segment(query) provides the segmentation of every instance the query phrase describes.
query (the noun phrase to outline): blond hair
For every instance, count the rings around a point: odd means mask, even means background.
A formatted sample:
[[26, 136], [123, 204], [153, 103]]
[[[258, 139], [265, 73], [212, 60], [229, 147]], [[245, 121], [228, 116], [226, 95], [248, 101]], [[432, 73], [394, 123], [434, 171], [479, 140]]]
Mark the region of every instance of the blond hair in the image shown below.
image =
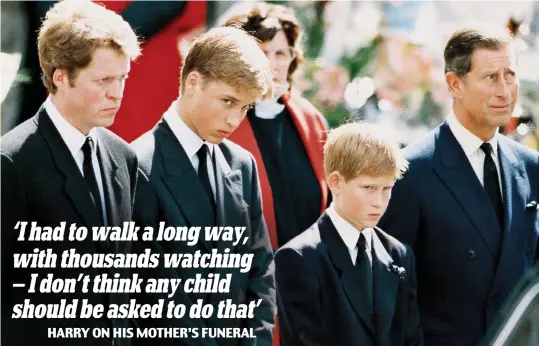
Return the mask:
[[241, 29], [229, 27], [219, 27], [211, 30], [195, 39], [190, 48], [182, 68], [181, 77], [182, 92], [187, 78], [192, 71], [196, 71], [202, 75], [205, 83], [216, 81], [225, 83], [239, 90], [246, 91], [265, 99], [271, 97], [273, 93], [273, 86], [271, 68], [265, 55], [256, 42], [254, 38]]
[[39, 60], [42, 71], [42, 79], [45, 86], [51, 94], [56, 94], [57, 88], [53, 82], [53, 75], [56, 69], [67, 69], [70, 83], [76, 78], [78, 70], [87, 67], [91, 62], [93, 53], [97, 48], [108, 47], [113, 48], [121, 54], [129, 56], [134, 61], [140, 54], [141, 49], [136, 35], [128, 23], [118, 14], [90, 1], [61, 1], [53, 6], [47, 13], [38, 36], [38, 48]]
[[326, 176], [333, 172], [337, 171], [343, 176], [346, 181], [353, 179], [361, 175], [368, 175], [374, 177], [378, 177], [391, 175], [398, 180], [407, 169], [408, 163], [404, 158], [397, 143], [386, 134], [381, 126], [375, 124], [361, 123], [349, 123], [341, 126], [330, 131], [329, 135], [324, 147], [324, 167]]

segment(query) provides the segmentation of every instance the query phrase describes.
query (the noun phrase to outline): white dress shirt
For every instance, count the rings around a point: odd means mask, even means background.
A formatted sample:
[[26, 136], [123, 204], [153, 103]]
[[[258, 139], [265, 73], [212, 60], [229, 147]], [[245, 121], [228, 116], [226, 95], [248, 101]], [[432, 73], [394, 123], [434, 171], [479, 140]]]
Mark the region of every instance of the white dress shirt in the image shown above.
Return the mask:
[[334, 208], [333, 202], [326, 210], [326, 214], [327, 213], [345, 244], [348, 249], [350, 255], [353, 263], [355, 266], [358, 250], [357, 243], [359, 239], [361, 233], [363, 233], [365, 237], [366, 241], [366, 250], [372, 270], [372, 257], [371, 250], [372, 236], [373, 228], [365, 228], [362, 230], [357, 229], [339, 215]]
[[188, 127], [180, 116], [177, 111], [177, 102], [175, 100], [163, 116], [186, 153], [196, 171], [198, 172], [199, 160], [197, 154], [202, 145], [206, 144], [209, 149], [209, 156], [207, 156], [207, 165], [210, 183], [213, 193], [215, 199], [216, 197], [216, 185], [212, 158], [214, 151], [214, 144], [203, 140], [192, 130]]
[[[477, 177], [482, 185], [484, 186], [484, 167], [485, 153], [480, 147], [484, 142], [464, 127], [457, 119], [452, 111], [447, 118], [447, 122], [453, 134], [463, 149]], [[498, 158], [498, 151], [497, 140], [498, 132], [496, 132], [493, 138], [487, 142], [491, 144], [493, 150], [492, 153], [492, 157], [497, 169], [500, 191], [503, 199], [503, 190], [502, 186], [500, 166]]]
[[102, 177], [99, 162], [97, 157], [98, 137], [95, 129], [92, 129], [87, 136], [82, 133], [64, 118], [53, 103], [51, 97], [49, 96], [44, 103], [44, 107], [54, 125], [60, 134], [62, 139], [66, 144], [74, 159], [82, 175], [84, 176], [83, 170], [84, 154], [82, 149], [87, 137], [91, 137], [94, 144], [92, 151], [92, 163], [98, 186], [103, 213], [103, 219], [107, 225], [107, 211], [104, 196], [104, 190]]

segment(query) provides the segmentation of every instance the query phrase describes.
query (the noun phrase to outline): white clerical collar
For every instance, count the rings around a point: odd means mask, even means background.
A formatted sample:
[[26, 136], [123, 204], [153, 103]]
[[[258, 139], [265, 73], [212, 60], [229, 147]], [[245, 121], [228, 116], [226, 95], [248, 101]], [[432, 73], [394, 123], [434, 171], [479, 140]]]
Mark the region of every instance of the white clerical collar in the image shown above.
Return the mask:
[[287, 82], [278, 87], [275, 93], [274, 97], [263, 101], [257, 101], [254, 108], [255, 114], [258, 118], [265, 119], [274, 119], [285, 109], [285, 105], [278, 102], [281, 97], [289, 88], [289, 83]]
[[63, 140], [74, 157], [81, 149], [87, 137], [91, 137], [94, 143], [94, 148], [97, 149], [98, 137], [95, 128], [91, 129], [88, 135], [83, 134], [75, 127], [63, 116], [61, 114], [52, 101], [51, 96], [49, 96], [44, 103], [44, 107], [52, 122], [59, 132]]

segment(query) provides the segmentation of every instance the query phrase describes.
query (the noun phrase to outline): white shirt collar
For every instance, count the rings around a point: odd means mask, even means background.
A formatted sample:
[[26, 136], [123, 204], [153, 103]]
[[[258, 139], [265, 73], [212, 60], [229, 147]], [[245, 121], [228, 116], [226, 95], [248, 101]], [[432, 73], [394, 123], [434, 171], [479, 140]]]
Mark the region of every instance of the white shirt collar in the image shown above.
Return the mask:
[[[447, 118], [447, 122], [452, 132], [459, 143], [463, 149], [467, 157], [469, 157], [475, 153], [480, 147], [483, 143], [483, 140], [479, 138], [463, 126], [458, 120], [452, 111]], [[492, 139], [487, 142], [491, 144], [493, 149], [493, 153], [496, 158], [498, 157], [498, 148], [497, 143], [498, 131], [497, 131]]]
[[95, 128], [92, 129], [87, 136], [82, 133], [75, 127], [63, 116], [60, 113], [52, 101], [51, 97], [49, 96], [44, 103], [44, 107], [51, 120], [69, 149], [73, 156], [81, 149], [87, 137], [91, 137], [94, 143], [94, 150], [96, 150], [98, 138]]
[[182, 146], [189, 158], [191, 158], [196, 154], [203, 144], [207, 144], [211, 155], [213, 155], [214, 148], [214, 144], [207, 142], [202, 139], [191, 129], [187, 125], [180, 116], [177, 111], [177, 100], [171, 104], [168, 110], [164, 114], [164, 119], [166, 120], [172, 131]]
[[[353, 226], [336, 212], [333, 203], [326, 209], [326, 212], [330, 218], [342, 239], [349, 250], [352, 250], [356, 248], [359, 237], [361, 232]], [[364, 228], [361, 233], [363, 233], [366, 239], [366, 243], [367, 251], [370, 252], [371, 248], [372, 228]]]

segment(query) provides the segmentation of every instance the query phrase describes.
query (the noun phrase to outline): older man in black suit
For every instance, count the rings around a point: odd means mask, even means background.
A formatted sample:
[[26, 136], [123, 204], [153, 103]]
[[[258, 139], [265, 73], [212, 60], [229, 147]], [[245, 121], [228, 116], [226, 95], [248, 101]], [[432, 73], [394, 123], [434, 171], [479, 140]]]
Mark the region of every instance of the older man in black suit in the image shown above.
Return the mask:
[[[53, 272], [55, 278], [78, 278], [81, 268], [60, 268], [60, 253], [70, 249], [83, 253], [124, 253], [129, 251], [129, 242], [93, 242], [90, 235], [81, 241], [67, 241], [67, 231], [62, 242], [18, 241], [15, 229], [19, 221], [36, 222], [38, 226], [57, 226], [66, 221], [66, 229], [75, 224], [90, 229], [94, 226], [117, 226], [131, 220], [138, 167], [136, 155], [123, 140], [103, 128], [111, 125], [121, 102], [126, 78], [130, 68], [130, 62], [140, 54], [138, 39], [130, 26], [119, 16], [92, 2], [60, 2], [48, 12], [39, 34], [38, 47], [44, 82], [50, 95], [36, 115], [12, 130], [1, 139], [2, 235], [2, 345], [43, 345], [73, 345], [73, 339], [49, 339], [48, 328], [79, 327], [125, 327], [126, 321], [103, 318], [95, 319], [45, 319], [37, 320], [12, 318], [13, 306], [29, 298], [32, 304], [59, 304], [62, 299], [87, 299], [90, 304], [124, 303], [128, 300], [125, 294], [97, 294], [90, 291], [84, 294], [78, 288], [75, 294], [65, 293], [52, 294], [28, 293], [28, 287], [14, 287], [15, 283], [29, 285], [31, 273]], [[50, 248], [59, 255], [56, 267], [49, 269], [13, 269], [13, 253], [32, 253], [35, 248]], [[129, 345], [128, 340], [95, 339], [90, 336], [76, 341], [77, 345]], [[93, 276], [103, 273], [100, 269], [84, 268], [85, 274]], [[110, 276], [117, 272], [126, 277], [125, 269], [106, 271]]]

